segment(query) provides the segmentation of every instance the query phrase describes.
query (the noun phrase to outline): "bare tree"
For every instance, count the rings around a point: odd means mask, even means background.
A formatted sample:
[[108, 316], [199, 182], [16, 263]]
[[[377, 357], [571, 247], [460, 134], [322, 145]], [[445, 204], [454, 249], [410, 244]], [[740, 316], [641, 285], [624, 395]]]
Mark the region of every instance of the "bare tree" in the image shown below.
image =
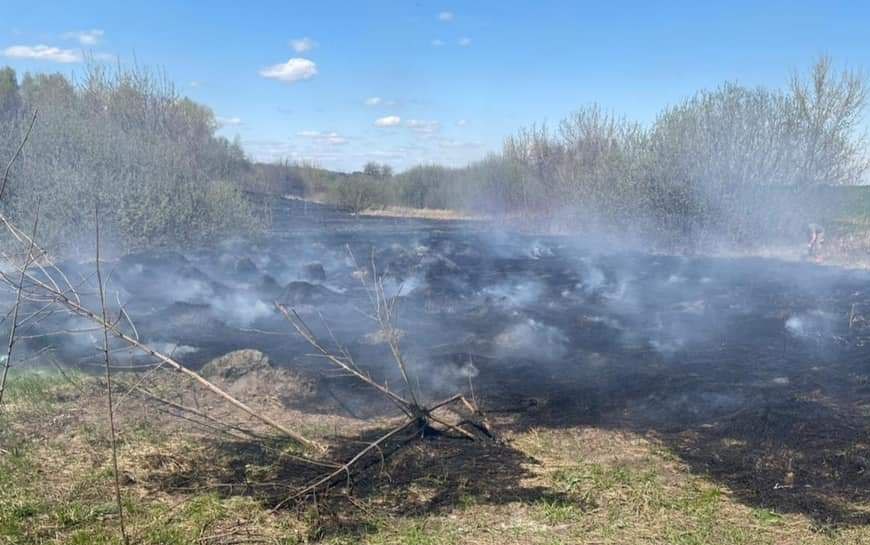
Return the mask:
[[867, 155], [867, 136], [859, 132], [868, 98], [868, 81], [864, 75], [852, 70], [834, 71], [830, 57], [821, 57], [813, 67], [808, 77], [795, 73], [790, 80], [790, 90], [796, 115], [797, 129], [801, 136], [799, 145], [804, 156], [799, 175], [799, 183], [804, 185], [821, 183], [834, 184], [854, 184], [859, 182], [870, 167], [870, 160]]

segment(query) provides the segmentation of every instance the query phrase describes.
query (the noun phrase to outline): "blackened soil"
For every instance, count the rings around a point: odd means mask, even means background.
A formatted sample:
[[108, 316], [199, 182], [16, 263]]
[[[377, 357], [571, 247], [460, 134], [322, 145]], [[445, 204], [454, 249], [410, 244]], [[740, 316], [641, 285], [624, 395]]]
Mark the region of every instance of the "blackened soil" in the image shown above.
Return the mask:
[[[228, 241], [217, 248], [129, 255], [110, 265], [110, 291], [117, 291], [143, 340], [195, 367], [234, 349], [255, 348], [328, 386], [363, 415], [386, 410], [355, 385], [324, 371], [324, 361], [304, 356], [312, 351], [273, 310], [276, 299], [294, 307], [329, 344], [330, 334], [377, 378], [399, 383], [387, 349], [379, 340], [368, 295], [356, 270], [383, 275], [386, 292], [398, 297], [401, 343], [422, 391], [432, 399], [473, 386], [484, 407], [494, 415], [511, 415], [514, 428], [590, 426], [633, 430], [657, 437], [695, 471], [722, 481], [749, 504], [812, 514], [819, 522], [867, 524], [867, 514], [853, 506], [870, 500], [870, 273], [758, 258], [686, 257], [610, 251], [580, 237], [539, 237], [499, 232], [482, 224], [355, 217], [330, 208], [297, 201], [274, 202], [274, 228], [265, 239]], [[52, 343], [68, 361], [92, 362], [95, 339], [82, 335], [55, 334], [29, 341], [33, 350]], [[46, 333], [84, 328], [83, 324], [57, 315], [38, 324]], [[73, 278], [89, 278], [94, 264], [65, 264]]]

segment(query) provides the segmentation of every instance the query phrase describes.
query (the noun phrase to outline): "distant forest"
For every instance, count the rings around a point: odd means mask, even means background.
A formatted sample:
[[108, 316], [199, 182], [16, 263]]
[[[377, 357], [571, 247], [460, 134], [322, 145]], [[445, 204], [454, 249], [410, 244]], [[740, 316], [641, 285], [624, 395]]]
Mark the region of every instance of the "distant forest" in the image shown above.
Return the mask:
[[761, 238], [796, 232], [812, 215], [826, 187], [861, 184], [869, 169], [867, 141], [860, 128], [867, 101], [867, 80], [855, 71], [838, 71], [823, 57], [805, 74], [795, 73], [784, 89], [750, 88], [731, 83], [699, 93], [663, 110], [648, 127], [593, 105], [583, 107], [554, 127], [532, 126], [506, 138], [501, 150], [463, 168], [421, 165], [396, 174], [390, 166], [371, 163], [358, 173], [335, 173], [312, 164], [281, 162], [260, 165], [247, 158], [240, 145], [216, 134], [219, 126], [211, 110], [184, 97], [161, 74], [141, 69], [90, 67], [79, 82], [57, 74], [17, 75], [11, 68], [0, 69], [0, 157], [11, 157], [37, 110], [37, 123], [26, 149], [13, 168], [9, 188], [0, 205], [22, 225], [30, 225], [39, 209], [42, 237], [68, 247], [90, 244], [95, 206], [98, 202], [117, 244], [124, 249], [167, 244], [189, 244], [261, 229], [267, 215], [245, 195], [251, 193], [289, 194], [327, 201], [354, 211], [393, 205], [454, 210], [565, 229], [594, 229], [617, 235], [640, 235], [665, 245], [680, 246], [720, 242], [745, 244]]
[[[856, 193], [832, 190], [832, 186], [856, 185], [867, 179], [868, 147], [861, 125], [867, 102], [867, 81], [859, 72], [834, 70], [829, 59], [823, 57], [805, 74], [795, 73], [784, 89], [750, 88], [731, 83], [697, 94], [662, 111], [651, 125], [647, 127], [593, 105], [579, 109], [555, 127], [533, 126], [506, 138], [502, 150], [462, 169], [423, 164], [395, 175], [387, 165], [368, 164], [363, 171], [349, 175], [328, 172], [309, 165], [272, 165], [272, 183], [287, 182], [284, 191], [316, 197], [354, 209], [396, 205], [421, 208], [446, 208], [569, 229], [595, 229], [618, 235], [636, 235], [671, 246], [719, 243], [746, 244], [776, 236], [802, 234], [807, 222], [818, 221], [819, 207], [855, 206]], [[867, 209], [867, 192], [861, 192], [860, 206]]]

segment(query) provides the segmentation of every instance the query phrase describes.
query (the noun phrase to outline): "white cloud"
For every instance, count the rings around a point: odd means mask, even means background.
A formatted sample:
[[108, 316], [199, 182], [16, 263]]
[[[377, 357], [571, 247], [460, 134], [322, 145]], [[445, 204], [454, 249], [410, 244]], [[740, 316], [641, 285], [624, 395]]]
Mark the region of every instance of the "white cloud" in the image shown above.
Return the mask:
[[310, 139], [314, 141], [331, 145], [343, 145], [348, 143], [347, 139], [336, 132], [323, 132], [319, 131], [305, 130], [297, 133], [297, 136]]
[[241, 118], [237, 117], [217, 117], [216, 120], [220, 125], [225, 126], [238, 126], [242, 124]]
[[469, 149], [478, 148], [482, 145], [478, 142], [468, 141], [463, 141], [448, 139], [442, 139], [438, 141], [438, 146], [443, 149]]
[[453, 21], [454, 17], [454, 13], [450, 11], [441, 11], [438, 15], [438, 19], [443, 22], [448, 22]]
[[11, 58], [39, 60], [51, 61], [61, 63], [76, 63], [82, 61], [82, 57], [78, 52], [68, 49], [62, 49], [45, 45], [25, 46], [27, 45], [18, 45], [8, 47], [2, 51], [4, 56]]
[[458, 45], [462, 47], [466, 47], [471, 46], [472, 42], [471, 38], [467, 37], [463, 37], [458, 40]]
[[201, 82], [196, 80], [192, 80], [194, 81], [190, 81], [188, 85], [192, 88], [197, 88], [201, 86]]
[[300, 58], [291, 58], [286, 63], [273, 65], [260, 70], [260, 75], [266, 78], [273, 79], [290, 83], [310, 79], [315, 76], [318, 72], [316, 64], [308, 59]]
[[383, 99], [380, 97], [368, 97], [364, 102], [366, 106], [375, 106], [379, 105], [383, 103]]
[[296, 53], [301, 53], [309, 51], [315, 48], [319, 45], [316, 41], [308, 37], [305, 37], [291, 40], [290, 45]]
[[63, 33], [62, 37], [66, 39], [73, 39], [78, 41], [82, 45], [92, 46], [98, 44], [104, 35], [104, 31], [99, 29], [90, 29], [92, 30], [87, 30]]
[[411, 119], [406, 121], [405, 126], [421, 134], [431, 134], [438, 131], [440, 128], [440, 123], [437, 121], [430, 121]]
[[400, 151], [396, 150], [372, 150], [374, 151], [359, 152], [353, 155], [360, 157], [365, 157], [383, 159], [401, 159], [405, 157], [405, 154]]
[[466, 119], [461, 119], [457, 121], [456, 124], [459, 127], [463, 127], [467, 126], [468, 122]]
[[383, 128], [390, 127], [394, 127], [400, 125], [402, 119], [398, 116], [392, 115], [379, 118], [374, 122], [374, 126]]
[[435, 39], [431, 41], [431, 45], [434, 47], [440, 47], [444, 45], [444, 42], [441, 40], [439, 39]]

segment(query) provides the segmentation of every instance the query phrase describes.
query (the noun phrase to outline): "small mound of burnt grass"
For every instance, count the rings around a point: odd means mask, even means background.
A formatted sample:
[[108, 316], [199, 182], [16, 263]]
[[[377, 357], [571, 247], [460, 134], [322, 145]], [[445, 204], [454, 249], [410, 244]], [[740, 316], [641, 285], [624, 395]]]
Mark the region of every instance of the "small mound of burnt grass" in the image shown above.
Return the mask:
[[284, 406], [289, 406], [303, 404], [316, 395], [316, 387], [312, 381], [288, 369], [275, 367], [267, 356], [258, 350], [246, 349], [229, 353], [210, 362], [202, 368], [201, 374], [235, 395], [247, 399], [279, 399]]
[[[276, 365], [266, 354], [254, 349], [244, 349], [231, 352], [210, 361], [201, 368], [201, 375], [218, 388], [236, 398], [243, 399], [258, 412], [280, 421], [297, 421], [316, 435], [348, 425], [354, 419], [340, 416], [344, 411], [335, 394], [320, 381], [286, 366]], [[121, 375], [119, 379], [124, 387], [131, 391], [131, 397], [166, 418], [181, 417], [185, 424], [181, 427], [197, 431], [254, 434], [261, 440], [269, 440], [271, 430], [251, 418], [239, 418], [231, 403], [219, 398], [207, 398], [188, 383], [168, 374], [147, 374], [143, 376]]]
[[284, 288], [282, 295], [279, 299], [291, 305], [319, 305], [336, 300], [340, 298], [340, 294], [323, 286], [304, 281], [294, 281], [287, 284]]
[[201, 374], [206, 377], [219, 377], [226, 380], [237, 380], [242, 377], [249, 374], [266, 372], [272, 369], [269, 359], [266, 355], [256, 350], [239, 350], [231, 353], [211, 361], [200, 370]]

